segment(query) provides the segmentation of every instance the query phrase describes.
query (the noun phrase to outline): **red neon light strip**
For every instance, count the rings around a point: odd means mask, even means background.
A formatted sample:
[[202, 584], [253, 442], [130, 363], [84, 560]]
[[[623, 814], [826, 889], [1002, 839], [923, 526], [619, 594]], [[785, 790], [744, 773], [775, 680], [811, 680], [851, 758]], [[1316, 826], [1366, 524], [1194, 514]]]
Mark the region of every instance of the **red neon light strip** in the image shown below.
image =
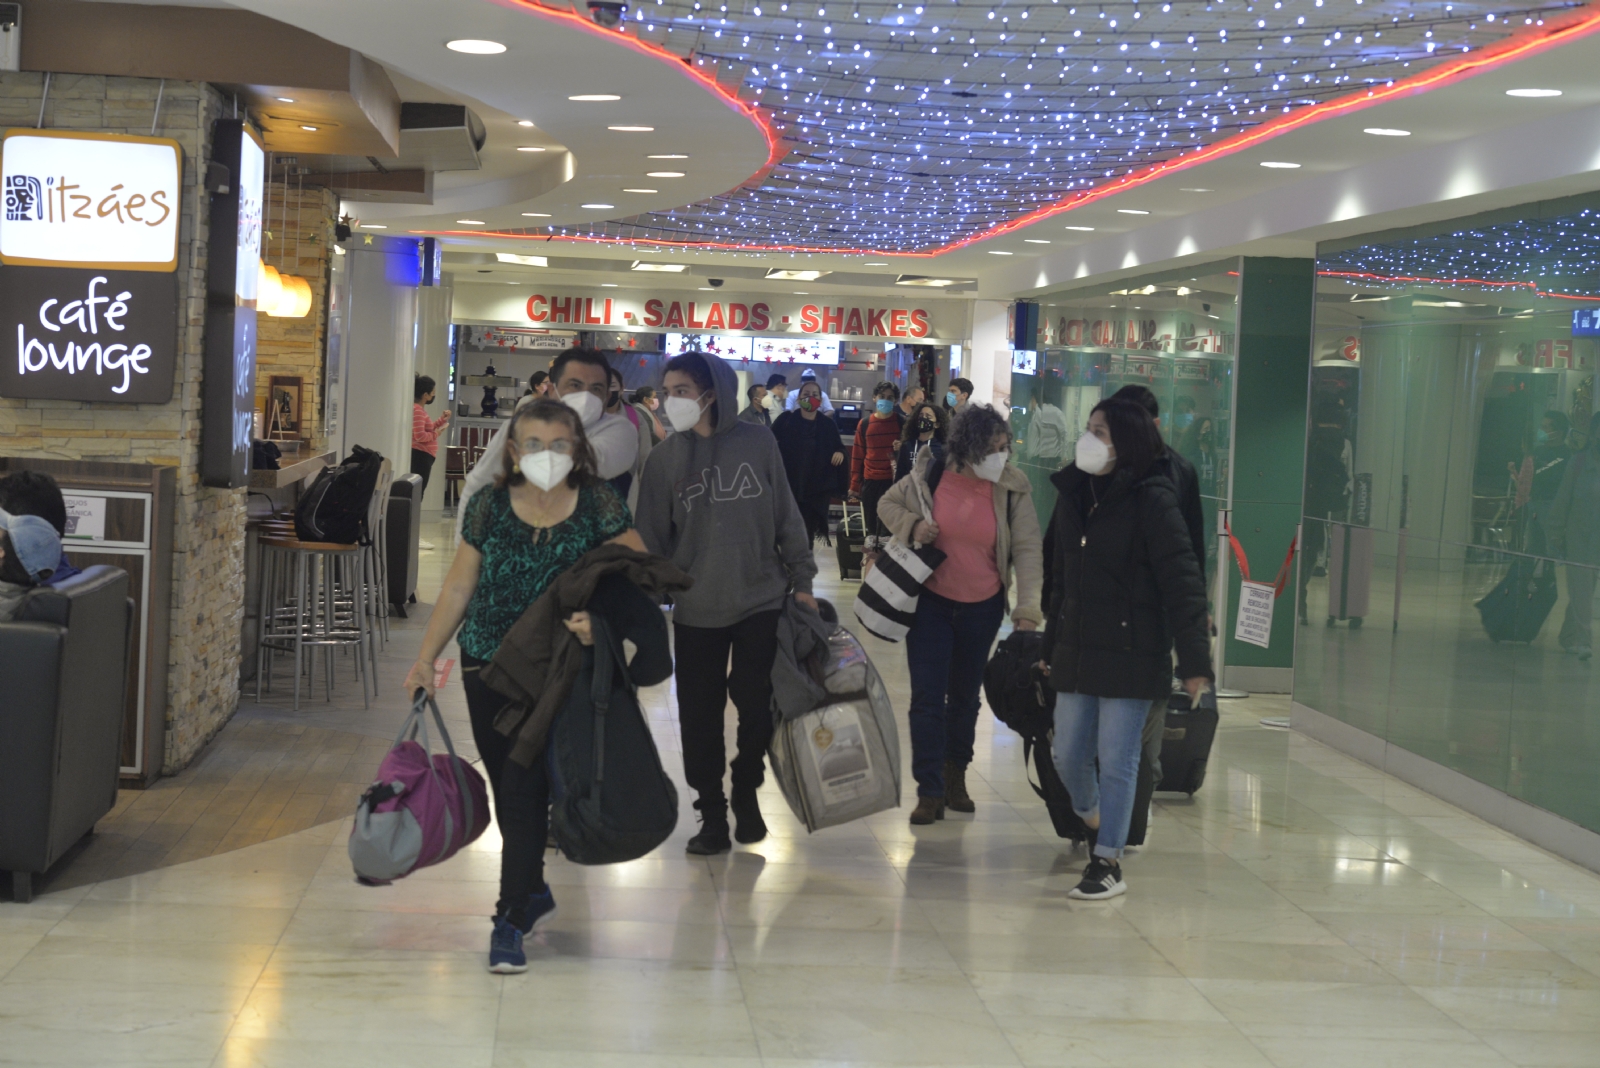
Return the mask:
[[1526, 289], [1541, 297], [1591, 302], [1600, 300], [1600, 295], [1585, 296], [1541, 291], [1533, 282], [1507, 281], [1495, 281], [1469, 278], [1457, 279], [1444, 279], [1421, 276], [1387, 276], [1366, 272], [1334, 271], [1318, 271], [1318, 276], [1385, 283], [1408, 283], [1468, 286], [1502, 289]]
[[[906, 259], [931, 258], [1017, 230], [1163, 178], [1240, 152], [1293, 130], [1371, 107], [1398, 97], [1431, 91], [1543, 52], [1600, 31], [1599, 11], [1577, 16], [1568, 23], [1512, 37], [1462, 58], [1441, 64], [1415, 76], [1308, 107], [1268, 121], [1242, 133], [1165, 162], [1144, 167], [1107, 184], [1080, 193], [958, 241], [926, 251], [908, 252], [861, 248], [573, 235], [533, 235], [483, 231], [430, 230], [412, 232], [434, 236], [462, 236], [708, 250], [809, 254], [895, 256]], [[769, 160], [764, 168], [741, 185], [764, 177], [785, 155], [779, 137], [761, 111], [673, 52], [615, 31], [602, 30], [574, 12], [551, 9], [534, 0], [501, 0], [546, 18], [565, 22], [589, 32], [598, 33], [647, 56], [674, 64], [759, 125], [769, 144]]]

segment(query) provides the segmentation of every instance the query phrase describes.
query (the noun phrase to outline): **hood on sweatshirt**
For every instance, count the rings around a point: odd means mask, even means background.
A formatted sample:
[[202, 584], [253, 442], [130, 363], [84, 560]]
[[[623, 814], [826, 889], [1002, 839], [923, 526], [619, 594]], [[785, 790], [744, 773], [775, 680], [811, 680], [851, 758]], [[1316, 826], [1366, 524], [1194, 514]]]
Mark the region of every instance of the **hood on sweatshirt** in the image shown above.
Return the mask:
[[716, 397], [716, 409], [714, 435], [725, 434], [739, 423], [740, 395], [737, 375], [725, 359], [712, 355], [701, 353], [709, 369]]

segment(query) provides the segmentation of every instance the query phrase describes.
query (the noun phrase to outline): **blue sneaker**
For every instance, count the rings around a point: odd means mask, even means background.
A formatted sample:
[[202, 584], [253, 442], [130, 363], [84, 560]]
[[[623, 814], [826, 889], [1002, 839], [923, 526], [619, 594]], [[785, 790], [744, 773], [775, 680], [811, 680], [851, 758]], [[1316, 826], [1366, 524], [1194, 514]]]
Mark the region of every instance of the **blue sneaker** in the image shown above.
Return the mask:
[[556, 910], [556, 906], [551, 888], [547, 885], [544, 891], [536, 893], [530, 895], [528, 906], [528, 921], [530, 931], [542, 921], [554, 915]]
[[505, 917], [496, 917], [491, 937], [489, 957], [489, 972], [496, 974], [516, 974], [527, 970], [526, 954], [523, 949], [523, 933]]

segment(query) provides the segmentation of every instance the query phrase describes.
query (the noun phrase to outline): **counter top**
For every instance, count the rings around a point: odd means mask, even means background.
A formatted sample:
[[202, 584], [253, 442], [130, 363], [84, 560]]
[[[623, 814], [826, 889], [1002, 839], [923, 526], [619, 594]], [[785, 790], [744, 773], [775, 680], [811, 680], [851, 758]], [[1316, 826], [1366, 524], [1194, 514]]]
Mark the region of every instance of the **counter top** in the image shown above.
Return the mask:
[[255, 469], [251, 471], [249, 485], [253, 489], [280, 489], [294, 484], [313, 476], [320, 470], [337, 462], [337, 456], [333, 451], [313, 456], [282, 466], [278, 469]]

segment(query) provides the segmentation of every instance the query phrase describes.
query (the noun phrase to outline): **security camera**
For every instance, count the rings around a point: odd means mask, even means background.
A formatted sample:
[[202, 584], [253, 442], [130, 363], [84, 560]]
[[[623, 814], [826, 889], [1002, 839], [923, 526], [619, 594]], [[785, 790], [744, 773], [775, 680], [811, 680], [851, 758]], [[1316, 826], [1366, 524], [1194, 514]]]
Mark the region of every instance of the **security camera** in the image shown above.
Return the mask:
[[709, 285], [715, 288], [719, 288], [723, 286], [725, 280], [718, 278], [711, 278], [707, 280]]
[[588, 0], [587, 4], [592, 20], [598, 25], [604, 28], [610, 29], [618, 27], [626, 16], [627, 4], [618, 0]]

